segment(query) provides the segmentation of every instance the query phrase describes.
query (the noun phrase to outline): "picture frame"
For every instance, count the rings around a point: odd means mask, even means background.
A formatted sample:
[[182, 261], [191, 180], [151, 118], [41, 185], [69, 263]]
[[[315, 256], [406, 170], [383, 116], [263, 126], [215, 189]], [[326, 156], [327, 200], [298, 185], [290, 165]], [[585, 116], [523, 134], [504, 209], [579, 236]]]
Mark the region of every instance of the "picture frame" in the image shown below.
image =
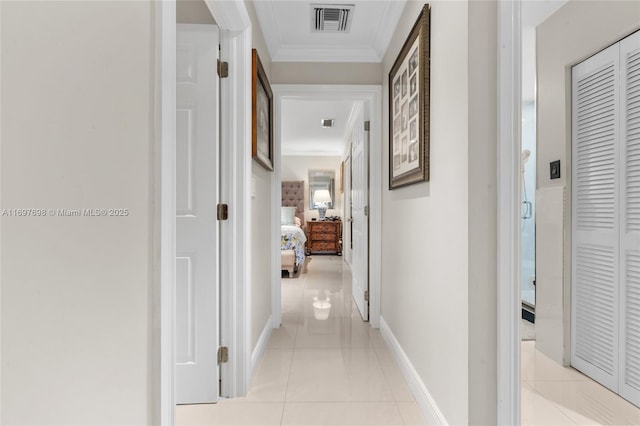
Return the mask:
[[273, 94], [270, 85], [256, 49], [252, 49], [252, 158], [260, 164], [266, 169], [272, 171], [274, 170], [274, 149], [273, 116]]
[[430, 112], [430, 4], [425, 4], [394, 63], [389, 73], [389, 190], [429, 180]]

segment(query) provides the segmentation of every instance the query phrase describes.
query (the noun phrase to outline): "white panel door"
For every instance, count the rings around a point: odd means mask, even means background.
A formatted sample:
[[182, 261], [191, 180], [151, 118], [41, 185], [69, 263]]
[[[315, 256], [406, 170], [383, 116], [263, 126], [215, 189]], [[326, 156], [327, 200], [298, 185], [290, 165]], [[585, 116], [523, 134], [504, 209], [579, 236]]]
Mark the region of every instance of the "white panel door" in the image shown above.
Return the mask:
[[621, 348], [620, 395], [640, 406], [640, 33], [636, 33], [623, 40], [620, 45], [621, 89], [622, 108], [620, 134], [620, 193], [621, 209], [620, 244], [621, 256], [620, 260], [621, 282], [621, 339], [624, 344]]
[[618, 387], [619, 352], [619, 286], [618, 282], [619, 236], [618, 155], [619, 47], [614, 45], [573, 68], [573, 176], [572, 183], [573, 205], [572, 308], [572, 365], [610, 389], [617, 391]]
[[218, 257], [219, 227], [216, 216], [218, 189], [219, 80], [216, 73], [218, 56], [219, 36], [217, 27], [212, 25], [177, 25], [177, 32], [177, 207], [176, 215], [177, 227], [176, 280], [176, 400], [178, 404], [217, 402], [219, 386], [219, 372], [217, 364], [218, 332], [218, 278], [219, 274]]
[[350, 266], [352, 263], [352, 214], [351, 179], [351, 158], [349, 155], [344, 162], [344, 177], [343, 175], [344, 183], [344, 215], [345, 219], [343, 233], [343, 245], [342, 249], [345, 260]]
[[369, 132], [365, 132], [363, 120], [359, 119], [353, 131], [351, 160], [352, 174], [352, 247], [352, 290], [353, 298], [364, 320], [368, 320], [369, 308], [368, 301], [365, 300], [365, 292], [368, 292], [369, 283], [368, 268], [368, 256], [369, 248], [368, 225], [368, 144], [366, 138]]

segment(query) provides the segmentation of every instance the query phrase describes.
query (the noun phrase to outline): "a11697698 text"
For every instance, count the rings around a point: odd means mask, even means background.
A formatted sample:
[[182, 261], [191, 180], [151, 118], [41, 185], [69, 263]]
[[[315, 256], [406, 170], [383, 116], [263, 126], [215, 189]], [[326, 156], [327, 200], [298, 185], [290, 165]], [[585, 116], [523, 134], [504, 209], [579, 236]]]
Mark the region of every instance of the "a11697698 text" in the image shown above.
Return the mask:
[[129, 208], [78, 208], [74, 209], [56, 208], [3, 208], [1, 211], [1, 217], [124, 217], [129, 216], [130, 212]]

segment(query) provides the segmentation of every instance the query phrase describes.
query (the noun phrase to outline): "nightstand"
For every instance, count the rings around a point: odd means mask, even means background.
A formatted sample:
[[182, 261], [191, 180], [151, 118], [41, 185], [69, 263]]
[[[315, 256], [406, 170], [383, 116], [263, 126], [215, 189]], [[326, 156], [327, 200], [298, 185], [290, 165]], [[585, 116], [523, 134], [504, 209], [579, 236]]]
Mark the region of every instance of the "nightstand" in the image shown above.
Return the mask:
[[334, 253], [338, 255], [342, 255], [341, 234], [342, 221], [310, 221], [306, 223], [307, 229], [307, 236], [306, 251], [308, 255], [314, 252], [319, 253]]

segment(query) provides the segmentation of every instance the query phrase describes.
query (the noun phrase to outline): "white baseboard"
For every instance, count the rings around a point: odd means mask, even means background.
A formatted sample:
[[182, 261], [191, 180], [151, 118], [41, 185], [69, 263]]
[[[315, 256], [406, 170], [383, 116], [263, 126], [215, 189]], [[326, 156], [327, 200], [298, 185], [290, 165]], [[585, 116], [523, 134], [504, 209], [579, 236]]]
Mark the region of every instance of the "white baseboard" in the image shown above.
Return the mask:
[[447, 421], [430, 394], [426, 386], [418, 374], [413, 365], [400, 345], [382, 315], [380, 318], [380, 331], [384, 339], [388, 344], [395, 359], [398, 364], [409, 387], [416, 401], [428, 424], [448, 426]]
[[272, 318], [273, 317], [269, 316], [264, 327], [259, 339], [252, 353], [251, 360], [250, 377], [252, 377], [256, 366], [263, 354], [270, 336], [273, 329], [272, 324]]

